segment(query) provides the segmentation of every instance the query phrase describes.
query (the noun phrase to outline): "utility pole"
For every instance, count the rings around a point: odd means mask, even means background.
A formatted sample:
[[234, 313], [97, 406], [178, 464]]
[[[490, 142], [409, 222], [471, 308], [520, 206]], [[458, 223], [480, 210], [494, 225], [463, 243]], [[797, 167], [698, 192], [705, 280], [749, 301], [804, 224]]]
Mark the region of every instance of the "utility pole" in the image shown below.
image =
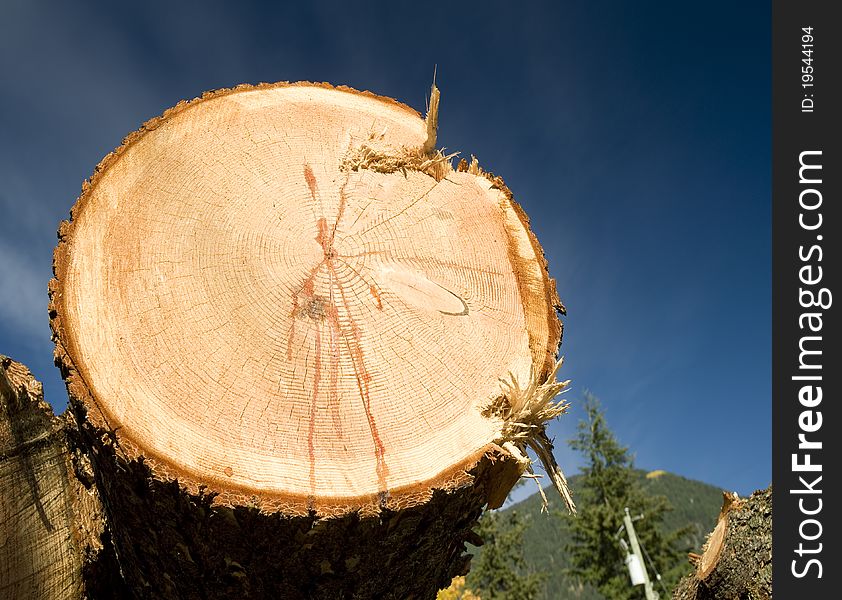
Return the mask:
[[649, 578], [643, 556], [641, 551], [628, 507], [625, 508], [624, 525], [629, 536], [632, 552], [641, 566], [646, 600], [658, 600], [659, 596], [655, 591]]

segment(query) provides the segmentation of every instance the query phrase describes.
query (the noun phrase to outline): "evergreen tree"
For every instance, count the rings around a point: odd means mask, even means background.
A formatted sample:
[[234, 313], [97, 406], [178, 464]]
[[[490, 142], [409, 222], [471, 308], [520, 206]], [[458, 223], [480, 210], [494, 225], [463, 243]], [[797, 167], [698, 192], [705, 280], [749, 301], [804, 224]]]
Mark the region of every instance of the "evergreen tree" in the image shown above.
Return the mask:
[[484, 541], [479, 556], [474, 558], [474, 563], [468, 576], [468, 586], [484, 600], [534, 600], [539, 597], [546, 574], [533, 572], [525, 561], [523, 550], [523, 533], [526, 527], [526, 518], [516, 511], [503, 513], [493, 511], [483, 514], [476, 531]]
[[[635, 530], [641, 545], [659, 573], [665, 574], [663, 583], [667, 589], [672, 589], [680, 570], [682, 552], [676, 548], [676, 541], [687, 534], [686, 529], [664, 535], [661, 526], [665, 513], [672, 509], [664, 496], [649, 496], [644, 492], [627, 447], [621, 446], [609, 429], [599, 402], [592, 394], [586, 393], [584, 406], [587, 418], [579, 423], [577, 435], [570, 443], [571, 447], [584, 455], [586, 463], [575, 491], [577, 504], [580, 508], [579, 515], [570, 519], [573, 541], [566, 549], [570, 556], [572, 566], [569, 573], [596, 587], [608, 600], [630, 600], [643, 598], [643, 587], [632, 587], [625, 563], [626, 553], [621, 546], [618, 532], [623, 522], [624, 510], [627, 506], [633, 515], [643, 514], [645, 518], [635, 521]], [[655, 589], [664, 595], [657, 581], [652, 581]], [[654, 580], [654, 573], [648, 565], [650, 575]]]

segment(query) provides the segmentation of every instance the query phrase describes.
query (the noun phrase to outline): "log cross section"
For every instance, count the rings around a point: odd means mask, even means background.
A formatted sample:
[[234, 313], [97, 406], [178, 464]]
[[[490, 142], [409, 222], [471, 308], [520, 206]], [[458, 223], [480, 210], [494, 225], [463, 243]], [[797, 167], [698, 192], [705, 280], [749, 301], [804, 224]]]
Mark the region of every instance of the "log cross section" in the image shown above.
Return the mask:
[[143, 456], [153, 467], [193, 487], [206, 486], [234, 503], [253, 496], [327, 514], [424, 496], [475, 463], [499, 433], [499, 423], [482, 415], [482, 409], [501, 392], [500, 378], [511, 372], [522, 381], [549, 371], [559, 338], [555, 294], [539, 248], [506, 187], [485, 174], [449, 171], [441, 178], [406, 168], [389, 173], [371, 168], [348, 168], [348, 156], [367, 144], [395, 154], [423, 146], [427, 134], [424, 120], [405, 106], [373, 96], [316, 86], [285, 85], [220, 93], [176, 108], [134, 136], [103, 164], [77, 204], [56, 255], [60, 342], [85, 388], [79, 395], [103, 427], [115, 431], [128, 458]]

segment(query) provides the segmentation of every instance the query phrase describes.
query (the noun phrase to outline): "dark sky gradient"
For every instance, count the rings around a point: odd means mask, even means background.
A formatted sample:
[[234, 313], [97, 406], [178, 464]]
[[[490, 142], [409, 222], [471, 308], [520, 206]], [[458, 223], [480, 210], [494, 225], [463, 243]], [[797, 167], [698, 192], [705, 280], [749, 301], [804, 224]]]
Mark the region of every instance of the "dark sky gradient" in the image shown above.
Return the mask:
[[770, 6], [766, 3], [585, 2], [387, 3], [270, 3], [164, 2], [111, 3], [2, 0], [0, 18], [0, 351], [28, 364], [45, 385], [48, 400], [61, 410], [67, 402], [63, 386], [51, 359], [46, 292], [57, 223], [65, 217], [93, 167], [133, 129], [181, 99], [242, 82], [309, 80], [328, 81], [395, 97], [423, 112], [434, 64], [442, 94], [439, 143], [502, 176], [530, 216], [566, 306], [563, 377], [573, 379], [570, 414], [551, 426], [562, 467], [574, 473], [581, 462], [563, 442], [574, 434], [584, 388], [600, 397], [615, 435], [635, 453], [638, 467], [671, 471], [746, 494], [771, 483], [770, 332], [771, 319], [770, 84]]

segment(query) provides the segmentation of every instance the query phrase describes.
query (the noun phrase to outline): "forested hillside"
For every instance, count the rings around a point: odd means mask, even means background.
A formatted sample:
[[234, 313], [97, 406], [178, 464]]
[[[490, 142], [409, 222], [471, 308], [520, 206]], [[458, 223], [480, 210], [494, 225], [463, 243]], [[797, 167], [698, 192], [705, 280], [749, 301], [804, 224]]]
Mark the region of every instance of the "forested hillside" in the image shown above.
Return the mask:
[[[602, 596], [590, 586], [582, 585], [565, 575], [565, 570], [569, 565], [564, 548], [570, 541], [568, 525], [560, 510], [559, 501], [548, 488], [546, 492], [551, 504], [549, 514], [541, 514], [541, 499], [537, 493], [504, 510], [517, 512], [525, 516], [527, 525], [524, 535], [524, 551], [527, 562], [535, 571], [547, 573], [542, 599], [553, 600], [572, 598], [583, 600], [602, 600]], [[661, 471], [650, 472], [638, 471], [644, 490], [650, 494], [666, 496], [674, 509], [664, 518], [664, 529], [668, 532], [691, 524], [692, 531], [682, 544], [689, 550], [699, 552], [707, 533], [713, 529], [722, 503], [722, 490], [714, 486]], [[575, 496], [578, 477], [573, 475], [570, 482]], [[669, 597], [656, 584], [656, 588], [663, 598]], [[690, 564], [682, 564], [686, 571], [690, 570]], [[580, 506], [580, 511], [587, 508]]]

